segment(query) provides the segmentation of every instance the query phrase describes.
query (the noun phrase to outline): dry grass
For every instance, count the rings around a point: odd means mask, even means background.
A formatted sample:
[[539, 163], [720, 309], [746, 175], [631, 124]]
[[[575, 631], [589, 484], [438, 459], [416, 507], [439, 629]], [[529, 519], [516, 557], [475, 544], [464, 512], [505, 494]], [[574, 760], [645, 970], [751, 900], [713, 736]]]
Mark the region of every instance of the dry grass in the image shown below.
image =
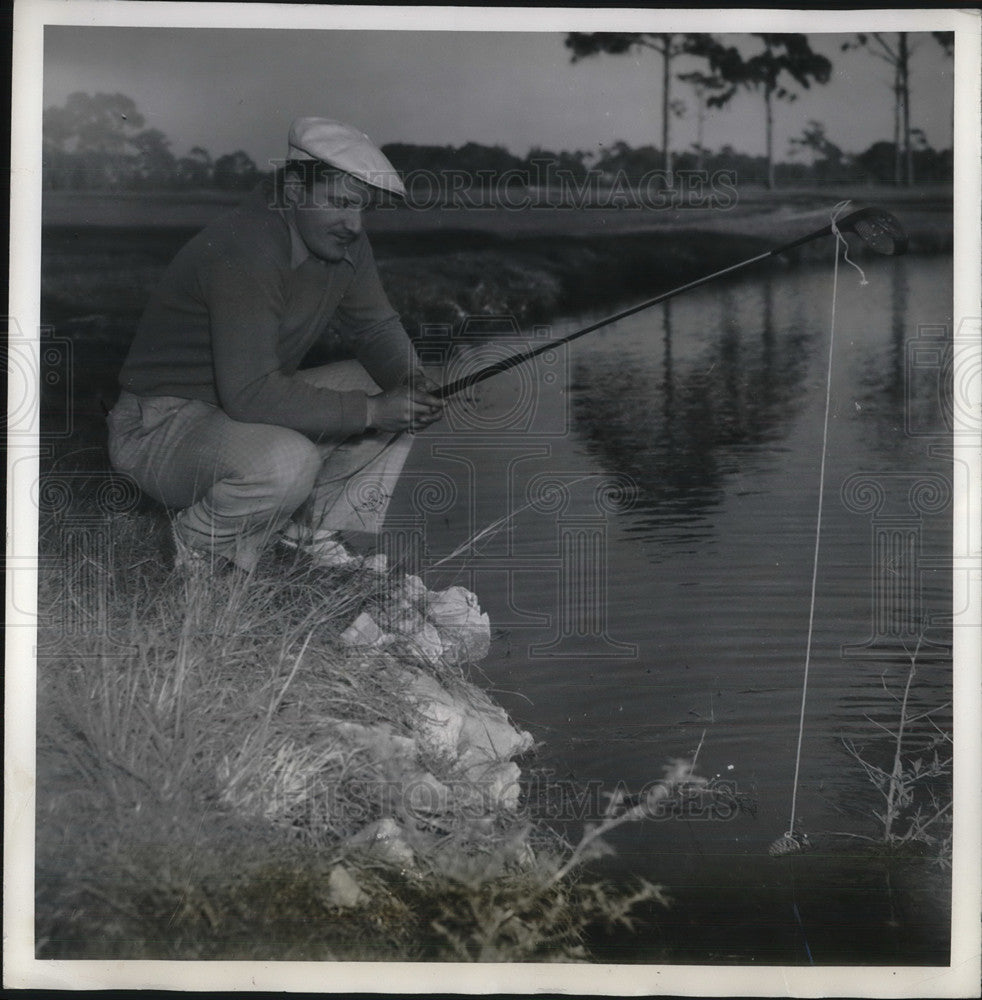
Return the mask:
[[[912, 847], [930, 854], [943, 868], [950, 869], [952, 845], [951, 813], [953, 805], [951, 782], [953, 761], [951, 733], [937, 724], [932, 717], [950, 708], [950, 702], [925, 711], [913, 713], [909, 707], [911, 688], [917, 673], [916, 665], [923, 635], [912, 651], [908, 650], [909, 667], [901, 696], [888, 688], [885, 674], [881, 679], [885, 693], [898, 707], [893, 729], [866, 715], [867, 720], [885, 736], [890, 760], [880, 763], [882, 748], [868, 750], [851, 740], [843, 740], [844, 749], [859, 765], [878, 794], [881, 806], [869, 810], [881, 828], [879, 844], [900, 853]], [[927, 721], [929, 732], [915, 735], [910, 732], [914, 724]]]
[[[170, 534], [162, 516], [139, 512], [108, 516], [80, 535], [78, 506], [47, 519], [42, 534], [41, 605], [61, 612], [42, 630], [38, 680], [38, 810], [36, 923], [40, 958], [513, 959], [583, 958], [582, 937], [595, 922], [629, 924], [628, 912], [641, 900], [660, 900], [653, 886], [627, 896], [573, 876], [569, 848], [508, 807], [476, 808], [467, 795], [455, 795], [437, 812], [411, 808], [403, 792], [407, 781], [425, 773], [436, 783], [449, 778], [446, 762], [412, 753], [418, 707], [405, 691], [408, 664], [390, 656], [356, 654], [337, 638], [362, 609], [382, 614], [394, 583], [366, 571], [318, 571], [292, 556], [266, 555], [254, 575], [209, 573], [182, 577], [160, 556]], [[352, 835], [384, 817], [398, 824], [411, 864], [348, 842]], [[368, 896], [361, 907], [340, 906], [330, 893], [331, 872], [342, 862]], [[463, 681], [462, 667], [443, 663], [432, 673], [450, 689]]]

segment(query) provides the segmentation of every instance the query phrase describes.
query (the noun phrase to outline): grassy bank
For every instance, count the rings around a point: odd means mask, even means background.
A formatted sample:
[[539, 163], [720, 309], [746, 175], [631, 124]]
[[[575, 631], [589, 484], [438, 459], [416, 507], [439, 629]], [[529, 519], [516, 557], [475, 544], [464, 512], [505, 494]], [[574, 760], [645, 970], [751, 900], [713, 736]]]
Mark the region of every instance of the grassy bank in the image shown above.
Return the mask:
[[[406, 646], [382, 653], [345, 644], [343, 631], [366, 610], [383, 621], [403, 581], [397, 571], [384, 576], [364, 569], [320, 570], [297, 558], [268, 553], [253, 576], [209, 572], [188, 576], [170, 569], [167, 518], [151, 507], [93, 516], [99, 502], [82, 487], [66, 499], [51, 479], [45, 495], [58, 509], [43, 520], [41, 606], [49, 610], [39, 636], [36, 950], [40, 958], [323, 960], [583, 960], [585, 938], [596, 928], [624, 922], [637, 903], [667, 904], [654, 885], [615, 890], [583, 874], [600, 843], [572, 846], [536, 823], [515, 794], [483, 785], [470, 752], [462, 773], [444, 748], [420, 741], [420, 733], [443, 735], [433, 708], [413, 693], [413, 678], [481, 708], [481, 719], [502, 728], [495, 709], [465, 680], [469, 665], [442, 658], [424, 663]], [[418, 793], [453, 789], [442, 799]]]

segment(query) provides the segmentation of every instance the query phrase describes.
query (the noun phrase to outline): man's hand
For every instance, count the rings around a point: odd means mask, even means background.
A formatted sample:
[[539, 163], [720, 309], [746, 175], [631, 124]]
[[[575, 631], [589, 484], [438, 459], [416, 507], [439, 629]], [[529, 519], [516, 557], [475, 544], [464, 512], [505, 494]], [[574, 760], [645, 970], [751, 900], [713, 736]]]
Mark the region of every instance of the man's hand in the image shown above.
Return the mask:
[[421, 372], [416, 371], [402, 384], [380, 394], [368, 396], [368, 426], [379, 431], [392, 433], [410, 429], [422, 429], [440, 418], [444, 405], [442, 400], [431, 394], [432, 389], [439, 388]]

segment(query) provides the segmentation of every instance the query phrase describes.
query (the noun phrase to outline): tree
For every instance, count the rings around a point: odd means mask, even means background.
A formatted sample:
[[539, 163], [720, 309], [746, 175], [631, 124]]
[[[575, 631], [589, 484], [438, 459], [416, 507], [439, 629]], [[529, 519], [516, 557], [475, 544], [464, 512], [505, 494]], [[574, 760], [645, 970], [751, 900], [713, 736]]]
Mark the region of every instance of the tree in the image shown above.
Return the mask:
[[843, 168], [844, 154], [840, 147], [830, 141], [826, 135], [824, 122], [810, 120], [799, 137], [790, 138], [791, 155], [798, 151], [806, 151], [812, 154], [812, 170], [818, 183], [825, 183], [839, 179]]
[[44, 152], [49, 163], [56, 162], [72, 174], [71, 185], [100, 187], [119, 182], [126, 174], [129, 167], [133, 138], [145, 124], [132, 99], [120, 93], [90, 95], [83, 92], [73, 92], [62, 107], [49, 107], [44, 110], [42, 120]]
[[792, 102], [798, 95], [782, 83], [784, 77], [788, 76], [803, 88], [809, 89], [812, 81], [822, 84], [827, 83], [831, 75], [832, 65], [827, 58], [813, 51], [806, 35], [798, 33], [783, 34], [754, 33], [763, 43], [763, 51], [745, 59], [736, 48], [703, 42], [699, 50], [706, 55], [714, 72], [728, 84], [727, 89], [707, 99], [711, 106], [724, 106], [740, 88], [761, 92], [764, 101], [766, 121], [766, 136], [767, 188], [774, 188], [773, 129], [773, 101], [777, 99]]
[[177, 176], [177, 161], [170, 149], [171, 144], [164, 133], [157, 129], [150, 129], [137, 134], [131, 141], [136, 150], [135, 171], [135, 179], [144, 186], [159, 188], [173, 186]]
[[[869, 34], [859, 33], [853, 41], [843, 43], [842, 50], [864, 48], [874, 56], [887, 63], [893, 70], [892, 88], [894, 93], [894, 184], [910, 186], [914, 183], [914, 150], [910, 120], [910, 59], [916, 47], [909, 40], [907, 32], [898, 32], [895, 40], [888, 40], [886, 35], [874, 32]], [[952, 57], [954, 49], [954, 36], [952, 32], [932, 32], [932, 36], [942, 48], [948, 57]]]
[[209, 186], [212, 182], [214, 165], [210, 154], [202, 147], [196, 146], [191, 148], [187, 156], [181, 158], [177, 161], [176, 168], [177, 181], [181, 186], [191, 188], [201, 188]]
[[50, 108], [45, 125], [55, 124], [77, 152], [91, 152], [117, 154], [125, 152], [130, 139], [143, 127], [144, 121], [132, 99], [120, 93], [110, 94], [98, 93], [93, 96], [80, 91], [70, 95], [63, 109]]
[[708, 151], [704, 143], [704, 131], [706, 115], [710, 106], [710, 98], [722, 92], [727, 86], [720, 76], [699, 71], [693, 71], [678, 75], [678, 79], [691, 85], [696, 97], [696, 111], [697, 137], [694, 146], [696, 153], [696, 170], [703, 170], [705, 158]]
[[652, 33], [584, 33], [574, 32], [567, 35], [564, 46], [572, 50], [572, 61], [576, 62], [583, 58], [597, 54], [625, 54], [637, 49], [650, 49], [662, 57], [662, 146], [663, 168], [667, 176], [672, 169], [672, 156], [670, 138], [670, 124], [672, 113], [671, 86], [672, 77], [671, 70], [673, 58], [685, 54], [697, 54], [705, 36], [690, 34]]
[[246, 190], [255, 185], [259, 177], [255, 162], [241, 149], [233, 153], [223, 155], [216, 160], [214, 166], [213, 180], [216, 187], [225, 190]]

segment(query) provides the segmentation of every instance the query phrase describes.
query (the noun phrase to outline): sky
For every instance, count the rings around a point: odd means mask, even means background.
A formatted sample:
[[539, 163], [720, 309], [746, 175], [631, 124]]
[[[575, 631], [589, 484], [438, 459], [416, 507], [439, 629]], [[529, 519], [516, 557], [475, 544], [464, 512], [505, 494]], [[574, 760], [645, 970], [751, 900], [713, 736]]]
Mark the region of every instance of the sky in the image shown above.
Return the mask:
[[[147, 127], [166, 132], [177, 156], [200, 144], [215, 156], [242, 148], [260, 165], [284, 157], [288, 122], [298, 115], [322, 115], [356, 125], [378, 143], [462, 144], [468, 141], [503, 145], [522, 156], [532, 147], [594, 150], [622, 139], [632, 145], [660, 144], [661, 58], [651, 51], [617, 56], [602, 55], [572, 63], [562, 34], [550, 32], [469, 32], [52, 26], [45, 28], [44, 105], [61, 105], [72, 91], [121, 92], [134, 99]], [[790, 137], [800, 135], [809, 120], [824, 121], [828, 137], [847, 152], [860, 152], [878, 139], [893, 139], [892, 69], [865, 50], [840, 52], [846, 34], [811, 34], [811, 45], [834, 63], [832, 82], [800, 92], [797, 101], [775, 105], [775, 155], [786, 159]], [[952, 62], [929, 34], [913, 35], [911, 121], [936, 149], [951, 145]], [[729, 144], [742, 153], [764, 154], [764, 106], [761, 97], [740, 93], [724, 111], [711, 112], [704, 125], [704, 144], [713, 149]], [[673, 122], [672, 146], [681, 150], [696, 140], [695, 103], [689, 86], [676, 82], [672, 95], [688, 104], [686, 116]], [[743, 48], [756, 44], [752, 38], [729, 35], [724, 39]], [[677, 69], [695, 68], [679, 59]]]

